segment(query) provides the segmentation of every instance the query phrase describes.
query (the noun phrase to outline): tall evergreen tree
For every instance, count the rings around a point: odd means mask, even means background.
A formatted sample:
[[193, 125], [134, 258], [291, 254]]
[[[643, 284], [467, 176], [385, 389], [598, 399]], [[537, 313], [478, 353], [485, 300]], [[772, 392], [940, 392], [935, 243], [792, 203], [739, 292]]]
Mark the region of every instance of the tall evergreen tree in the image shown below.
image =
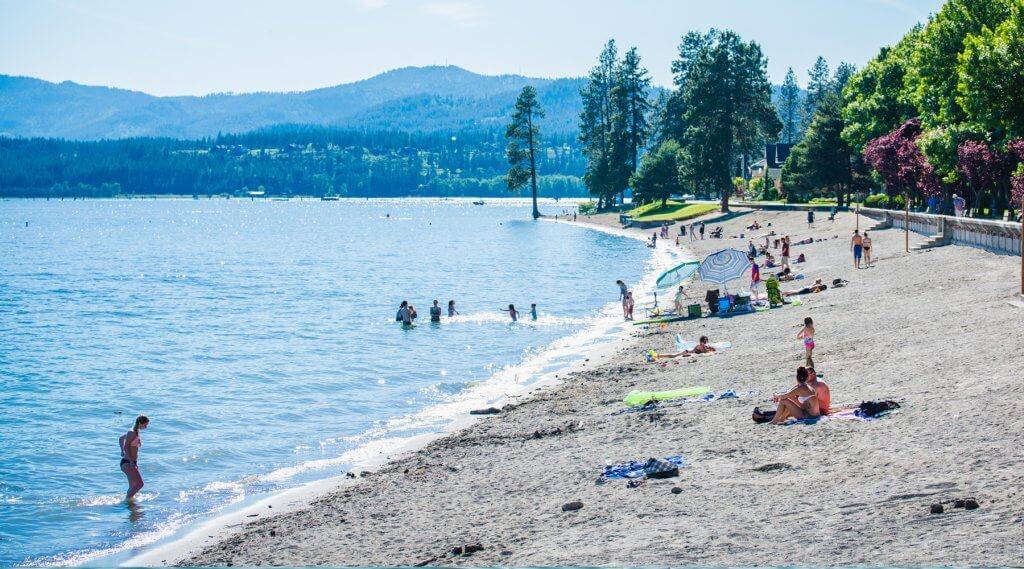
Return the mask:
[[525, 86], [518, 97], [511, 120], [506, 130], [507, 146], [506, 153], [510, 168], [507, 175], [507, 187], [513, 191], [518, 191], [529, 182], [532, 196], [532, 215], [535, 220], [540, 217], [537, 201], [537, 174], [535, 153], [539, 142], [540, 132], [535, 119], [544, 118], [544, 113], [537, 100], [535, 89], [531, 86]]
[[853, 64], [846, 62], [841, 62], [835, 71], [831, 83], [831, 90], [842, 99], [843, 90], [849, 81], [856, 72], [856, 68]]
[[792, 144], [798, 136], [799, 116], [798, 117], [799, 105], [799, 98], [800, 90], [795, 78], [795, 74], [792, 68], [789, 68], [786, 75], [780, 91], [781, 106], [780, 104], [781, 118], [783, 125], [782, 137], [785, 142]]
[[623, 192], [633, 174], [637, 171], [640, 151], [645, 145], [651, 133], [651, 129], [648, 118], [652, 105], [648, 97], [651, 80], [646, 69], [642, 67], [640, 57], [636, 48], [632, 47], [626, 53], [616, 69], [612, 100], [613, 104], [613, 145], [620, 147], [613, 151], [613, 156], [625, 158], [626, 163], [618, 165], [622, 173], [616, 177], [616, 182]]
[[720, 194], [722, 211], [728, 211], [728, 199], [733, 189], [732, 174], [739, 157], [745, 153], [752, 153], [759, 141], [777, 136], [782, 126], [771, 100], [771, 88], [766, 71], [767, 62], [758, 44], [744, 41], [733, 31], [710, 30], [707, 34], [691, 32], [684, 37], [679, 49], [679, 59], [672, 63], [681, 100], [678, 107], [682, 112], [676, 137], [681, 147], [683, 160], [680, 169], [687, 182], [715, 190]]
[[612, 90], [616, 82], [617, 50], [614, 40], [609, 40], [600, 54], [598, 63], [589, 73], [588, 82], [581, 91], [582, 107], [580, 118], [580, 140], [583, 152], [588, 160], [584, 181], [590, 193], [597, 198], [599, 208], [606, 207], [612, 203], [620, 188], [615, 185], [615, 170], [612, 153], [612, 131], [613, 113]]
[[811, 68], [808, 73], [808, 84], [804, 107], [805, 115], [805, 124], [809, 124], [817, 107], [831, 89], [832, 79], [831, 81], [830, 72], [827, 62], [823, 57], [819, 56]]

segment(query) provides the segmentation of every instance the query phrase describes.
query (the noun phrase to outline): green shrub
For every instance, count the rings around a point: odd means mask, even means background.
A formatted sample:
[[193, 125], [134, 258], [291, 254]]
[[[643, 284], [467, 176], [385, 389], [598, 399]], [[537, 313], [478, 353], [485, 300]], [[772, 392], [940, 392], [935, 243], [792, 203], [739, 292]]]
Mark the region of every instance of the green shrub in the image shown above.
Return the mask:
[[889, 201], [889, 208], [896, 210], [904, 210], [906, 202], [903, 195], [897, 195], [891, 197]]
[[835, 205], [838, 203], [836, 198], [816, 197], [812, 199], [808, 202], [812, 204], [823, 205]]
[[876, 208], [887, 208], [889, 199], [888, 196], [884, 194], [874, 194], [866, 197], [863, 203], [865, 207]]
[[596, 213], [597, 205], [596, 201], [590, 201], [578, 204], [578, 213], [581, 215], [590, 215]]

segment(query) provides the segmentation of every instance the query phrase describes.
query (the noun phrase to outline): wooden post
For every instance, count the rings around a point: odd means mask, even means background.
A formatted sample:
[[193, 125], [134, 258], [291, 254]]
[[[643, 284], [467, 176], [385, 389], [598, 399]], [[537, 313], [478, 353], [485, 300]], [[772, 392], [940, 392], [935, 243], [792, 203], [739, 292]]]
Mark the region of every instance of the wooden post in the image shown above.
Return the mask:
[[909, 252], [909, 192], [905, 196], [905, 252]]

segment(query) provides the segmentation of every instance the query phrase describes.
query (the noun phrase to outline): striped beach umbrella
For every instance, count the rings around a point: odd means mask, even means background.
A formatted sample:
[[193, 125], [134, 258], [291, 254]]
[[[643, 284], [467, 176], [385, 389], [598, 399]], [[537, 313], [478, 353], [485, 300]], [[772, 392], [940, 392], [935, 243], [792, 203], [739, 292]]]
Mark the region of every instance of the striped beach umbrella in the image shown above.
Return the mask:
[[684, 281], [692, 276], [700, 268], [700, 261], [686, 261], [675, 266], [665, 271], [657, 278], [656, 285], [657, 289], [663, 289], [670, 288]]
[[699, 269], [700, 276], [703, 281], [722, 284], [741, 277], [750, 266], [750, 262], [745, 252], [730, 248], [719, 251], [708, 256], [701, 263]]

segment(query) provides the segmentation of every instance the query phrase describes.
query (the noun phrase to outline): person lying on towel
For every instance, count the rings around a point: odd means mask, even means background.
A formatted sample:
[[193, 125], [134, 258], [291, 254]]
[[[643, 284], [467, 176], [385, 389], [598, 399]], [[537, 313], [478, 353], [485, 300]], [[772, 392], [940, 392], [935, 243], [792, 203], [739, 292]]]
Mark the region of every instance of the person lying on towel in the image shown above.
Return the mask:
[[781, 294], [786, 297], [798, 295], [804, 295], [821, 292], [827, 290], [828, 286], [823, 283], [821, 278], [817, 278], [811, 286], [794, 291], [785, 291]]
[[679, 352], [667, 354], [649, 353], [647, 357], [648, 361], [657, 361], [663, 359], [673, 359], [679, 357], [688, 357], [692, 355], [712, 353], [717, 350], [709, 344], [709, 340], [707, 336], [701, 336], [697, 345], [691, 350], [685, 349]]

